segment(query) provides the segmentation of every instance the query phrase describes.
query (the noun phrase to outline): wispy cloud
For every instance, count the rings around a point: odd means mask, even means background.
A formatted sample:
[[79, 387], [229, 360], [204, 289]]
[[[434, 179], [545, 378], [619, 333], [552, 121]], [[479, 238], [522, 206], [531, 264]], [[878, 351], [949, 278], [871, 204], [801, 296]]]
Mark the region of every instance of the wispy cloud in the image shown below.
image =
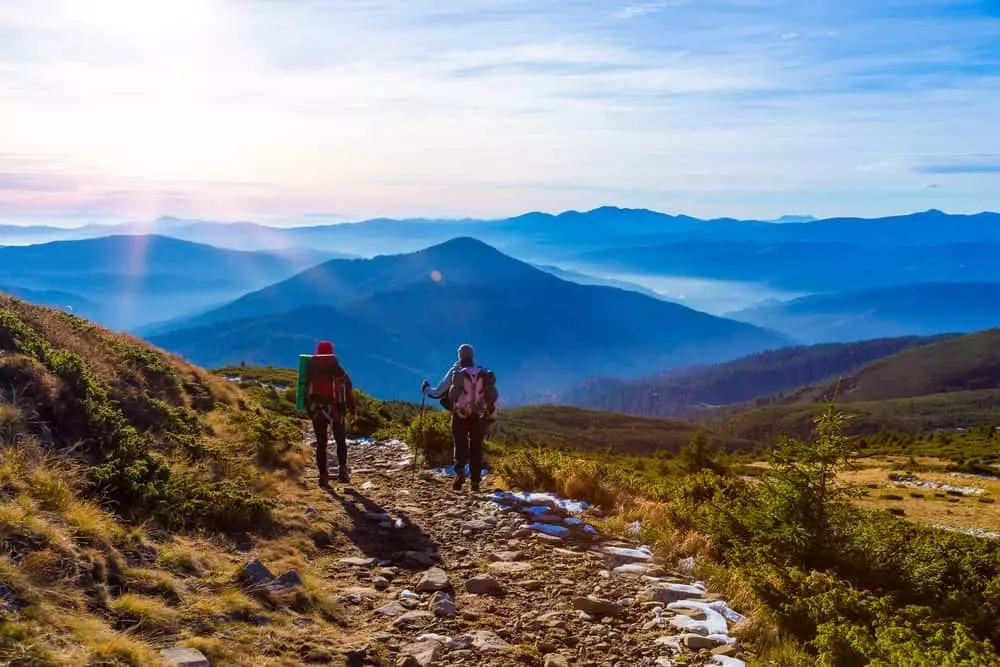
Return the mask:
[[670, 7], [678, 7], [686, 4], [686, 0], [650, 0], [652, 1], [633, 4], [626, 6], [614, 13], [614, 18], [625, 19], [629, 19], [647, 16], [658, 13]]
[[389, 0], [90, 0], [5, 0], [0, 3], [0, 128], [5, 128], [0, 159], [0, 218], [23, 220], [62, 213], [131, 218], [167, 213], [233, 218], [295, 217], [311, 211], [342, 211], [347, 215], [504, 215], [527, 209], [581, 208], [608, 203], [679, 210], [705, 216], [775, 217], [792, 209], [821, 214], [889, 212], [927, 206], [926, 174], [941, 175], [938, 207], [974, 210], [995, 206], [995, 162], [962, 156], [1000, 152], [994, 117], [1000, 105], [1000, 18], [944, 0], [874, 0], [868, 3], [804, 3], [788, 0], [608, 3], [602, 0], [419, 0], [406, 4]]

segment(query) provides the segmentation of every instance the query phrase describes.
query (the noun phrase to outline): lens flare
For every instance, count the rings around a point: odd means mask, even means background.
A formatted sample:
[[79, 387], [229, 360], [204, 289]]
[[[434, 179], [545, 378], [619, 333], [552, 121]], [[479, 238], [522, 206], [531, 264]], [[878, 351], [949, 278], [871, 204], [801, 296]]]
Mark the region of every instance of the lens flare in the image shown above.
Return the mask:
[[431, 280], [435, 282], [440, 282], [442, 279], [442, 274], [437, 270], [433, 270], [430, 275]]

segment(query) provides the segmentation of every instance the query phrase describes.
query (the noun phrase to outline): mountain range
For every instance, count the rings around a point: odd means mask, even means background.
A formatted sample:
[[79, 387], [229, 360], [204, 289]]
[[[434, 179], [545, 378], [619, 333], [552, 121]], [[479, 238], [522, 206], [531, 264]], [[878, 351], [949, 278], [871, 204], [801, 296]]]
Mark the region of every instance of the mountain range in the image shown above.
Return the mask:
[[273, 253], [233, 251], [162, 236], [135, 236], [121, 235], [74, 241], [57, 241], [37, 245], [0, 247], [0, 283], [4, 291], [52, 306], [72, 306], [76, 312], [114, 328], [133, 329], [152, 322], [198, 311], [230, 300], [251, 290], [270, 284], [326, 259], [327, 254], [301, 250]]
[[[336, 308], [345, 317], [370, 321], [359, 305], [367, 299], [385, 305], [394, 287], [411, 288], [407, 276], [379, 274], [387, 256], [417, 256], [421, 250], [459, 238], [473, 238], [570, 283], [623, 289], [658, 300], [679, 303], [780, 333], [795, 343], [855, 341], [873, 338], [967, 332], [1000, 325], [1000, 261], [1000, 214], [951, 215], [935, 210], [876, 219], [787, 216], [771, 222], [725, 218], [707, 220], [640, 209], [604, 207], [584, 212], [530, 213], [498, 220], [377, 219], [354, 223], [277, 228], [250, 222], [229, 223], [171, 218], [121, 225], [90, 225], [77, 229], [0, 227], [0, 243], [13, 243], [26, 235], [73, 235], [99, 238], [0, 248], [0, 287], [60, 308], [68, 306], [107, 325], [151, 336], [223, 321], [256, 320], [305, 307]], [[338, 286], [320, 299], [314, 290], [292, 288], [290, 294], [276, 283], [333, 258], [355, 258], [362, 264], [327, 267], [311, 275]], [[503, 280], [518, 280], [504, 274], [492, 282], [464, 281], [462, 263], [441, 269], [447, 283], [466, 290], [463, 299], [496, 298], [491, 292], [469, 293], [470, 285], [506, 290]], [[416, 357], [407, 366], [423, 368]], [[266, 304], [273, 296], [279, 311]], [[651, 367], [642, 376], [664, 370]]]
[[974, 283], [919, 283], [807, 296], [785, 302], [772, 302], [726, 314], [730, 318], [781, 331], [803, 342], [839, 342], [885, 337], [947, 333], [968, 333], [1000, 325], [1000, 282]]
[[807, 437], [814, 427], [813, 420], [824, 408], [827, 401], [835, 399], [841, 411], [850, 417], [849, 432], [861, 434], [892, 433], [919, 433], [943, 429], [996, 427], [1000, 419], [1000, 327], [989, 330], [944, 338], [908, 348], [873, 361], [837, 378], [827, 378], [809, 385], [718, 411], [707, 423], [733, 437], [763, 441], [780, 434]]
[[752, 354], [729, 362], [681, 368], [634, 380], [608, 379], [594, 379], [584, 382], [559, 396], [559, 402], [585, 408], [605, 410], [646, 417], [676, 417], [699, 418], [717, 411], [719, 407], [748, 402], [756, 398], [793, 390], [856, 370], [875, 360], [893, 355], [903, 350], [944, 340], [947, 336], [925, 337], [911, 337], [869, 340], [861, 342], [790, 347]]
[[1000, 243], [1000, 213], [950, 214], [935, 210], [878, 218], [836, 218], [816, 219], [810, 216], [787, 216], [776, 221], [742, 220], [731, 218], [703, 219], [685, 215], [674, 215], [648, 210], [606, 206], [588, 211], [567, 211], [556, 214], [533, 212], [502, 219], [374, 219], [357, 222], [291, 227], [275, 227], [249, 222], [225, 223], [164, 217], [153, 221], [106, 225], [94, 224], [76, 228], [0, 226], [0, 244], [19, 242], [28, 237], [50, 240], [68, 240], [124, 234], [162, 235], [234, 249], [247, 250], [275, 250], [305, 248], [370, 257], [382, 253], [409, 252], [459, 236], [470, 236], [533, 261], [524, 251], [541, 249], [539, 257], [570, 257], [582, 252], [603, 250], [610, 247], [637, 248], [689, 240], [771, 244], [806, 243], [840, 243], [871, 248], [905, 246], [931, 246], [976, 243]]
[[173, 322], [149, 338], [152, 342], [205, 365], [259, 364], [294, 365], [297, 354], [311, 351], [317, 339], [332, 339], [353, 377], [380, 398], [410, 397], [422, 378], [439, 378], [453, 361], [457, 345], [470, 341], [479, 348], [482, 362], [498, 372], [508, 401], [527, 395], [548, 395], [570, 384], [597, 375], [636, 376], [679, 365], [716, 361], [755, 351], [785, 346], [790, 339], [768, 330], [714, 316], [628, 290], [567, 282], [470, 238], [458, 238], [417, 252], [362, 260], [332, 260], [192, 318]]

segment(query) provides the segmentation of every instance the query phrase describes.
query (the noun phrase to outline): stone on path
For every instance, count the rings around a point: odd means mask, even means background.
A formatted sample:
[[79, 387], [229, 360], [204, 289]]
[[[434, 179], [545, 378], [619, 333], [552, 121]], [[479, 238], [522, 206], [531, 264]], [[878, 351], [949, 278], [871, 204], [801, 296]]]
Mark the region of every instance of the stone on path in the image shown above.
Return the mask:
[[520, 559], [522, 554], [517, 551], [500, 551], [493, 554], [494, 561], [509, 562], [515, 562]]
[[423, 611], [408, 611], [397, 618], [393, 623], [394, 627], [401, 629], [417, 627], [428, 625], [434, 621], [434, 615], [429, 612]]
[[442, 591], [437, 591], [431, 601], [430, 606], [431, 611], [437, 616], [442, 617], [454, 617], [457, 613], [457, 608], [453, 599], [448, 595]]
[[641, 591], [637, 597], [640, 602], [654, 602], [666, 604], [692, 598], [699, 598], [705, 595], [705, 591], [692, 585], [672, 583], [656, 583]]
[[392, 617], [399, 617], [406, 613], [408, 610], [398, 602], [393, 601], [377, 609], [376, 612], [382, 615]]
[[498, 653], [509, 648], [509, 644], [492, 631], [481, 630], [468, 633], [472, 641], [472, 647], [476, 650], [482, 653]]
[[374, 558], [355, 557], [341, 558], [339, 563], [345, 566], [363, 568], [370, 567], [376, 563]]
[[425, 640], [404, 645], [400, 650], [401, 657], [397, 663], [400, 667], [431, 667], [441, 654], [442, 647], [439, 642], [431, 640]]
[[569, 667], [569, 662], [564, 656], [557, 654], [548, 654], [544, 656], [544, 663], [543, 667]]
[[175, 648], [161, 650], [160, 655], [164, 662], [171, 667], [210, 667], [209, 661], [199, 650], [191, 648]]
[[402, 560], [422, 566], [433, 566], [437, 561], [436, 557], [431, 553], [424, 551], [411, 551], [403, 552]]
[[584, 597], [580, 596], [573, 599], [573, 604], [575, 608], [588, 614], [595, 617], [616, 616], [622, 613], [621, 607], [617, 604], [613, 602], [592, 596]]
[[492, 527], [488, 523], [482, 520], [472, 520], [463, 524], [462, 529], [462, 534], [469, 535], [479, 533], [489, 530]]
[[448, 577], [446, 572], [439, 568], [435, 567], [426, 571], [422, 576], [416, 587], [416, 592], [426, 593], [444, 590], [450, 587]]
[[532, 570], [534, 565], [530, 562], [521, 561], [517, 562], [498, 561], [498, 562], [491, 563], [489, 567], [492, 571], [503, 574], [513, 574], [526, 572]]
[[465, 586], [467, 592], [477, 595], [489, 595], [499, 593], [501, 589], [499, 582], [494, 578], [487, 574], [482, 574], [473, 577], [466, 581]]
[[375, 589], [379, 591], [383, 591], [387, 590], [390, 586], [390, 581], [386, 577], [382, 576], [376, 576], [372, 578], [371, 582]]
[[728, 643], [724, 639], [718, 636], [704, 636], [699, 634], [687, 633], [679, 636], [680, 642], [686, 647], [693, 650], [707, 649], [711, 649]]

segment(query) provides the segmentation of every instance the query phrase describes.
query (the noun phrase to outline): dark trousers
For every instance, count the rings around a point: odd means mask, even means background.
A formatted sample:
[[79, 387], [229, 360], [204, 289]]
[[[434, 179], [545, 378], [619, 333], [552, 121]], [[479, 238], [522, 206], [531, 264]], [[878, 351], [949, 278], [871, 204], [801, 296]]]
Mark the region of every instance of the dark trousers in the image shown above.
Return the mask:
[[345, 427], [343, 419], [335, 419], [331, 422], [326, 416], [321, 414], [313, 416], [312, 421], [316, 437], [316, 460], [321, 480], [328, 476], [327, 460], [328, 430], [331, 431], [337, 446], [337, 455], [340, 472], [347, 471], [347, 451]]
[[457, 475], [461, 473], [468, 463], [470, 470], [470, 477], [474, 483], [480, 480], [483, 461], [483, 445], [486, 433], [487, 420], [478, 418], [462, 418], [452, 415], [453, 446], [454, 450], [454, 463]]

